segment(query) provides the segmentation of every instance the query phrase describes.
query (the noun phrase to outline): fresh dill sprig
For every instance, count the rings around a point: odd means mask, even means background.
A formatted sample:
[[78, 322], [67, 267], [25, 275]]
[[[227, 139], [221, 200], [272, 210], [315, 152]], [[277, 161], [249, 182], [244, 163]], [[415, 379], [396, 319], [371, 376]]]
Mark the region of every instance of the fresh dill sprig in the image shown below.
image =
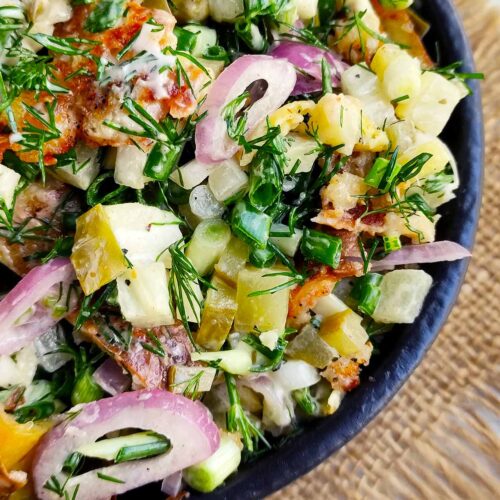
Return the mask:
[[463, 64], [463, 61], [457, 61], [455, 62], [443, 67], [438, 67], [424, 70], [424, 71], [433, 72], [439, 74], [449, 80], [458, 79], [467, 89], [470, 96], [473, 92], [470, 86], [468, 85], [467, 80], [484, 80], [485, 77], [483, 73], [477, 72], [463, 72], [459, 71]]

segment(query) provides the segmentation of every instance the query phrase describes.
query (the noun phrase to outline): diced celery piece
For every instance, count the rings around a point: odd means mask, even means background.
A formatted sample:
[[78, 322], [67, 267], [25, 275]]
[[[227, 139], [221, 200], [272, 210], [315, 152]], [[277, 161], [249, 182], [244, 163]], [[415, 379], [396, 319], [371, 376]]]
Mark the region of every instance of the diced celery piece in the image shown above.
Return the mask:
[[207, 459], [195, 465], [188, 468], [183, 471], [183, 477], [187, 484], [198, 491], [205, 493], [209, 493], [222, 484], [227, 477], [238, 469], [241, 459], [241, 445], [238, 445], [234, 438], [225, 433], [222, 433], [219, 447], [217, 451]]
[[220, 258], [231, 238], [231, 231], [228, 225], [220, 219], [208, 219], [201, 222], [196, 228], [190, 241], [186, 251], [186, 255], [191, 261], [198, 272], [202, 276], [212, 272], [215, 264]]
[[215, 276], [210, 283], [215, 287], [208, 289], [201, 320], [200, 328], [197, 333], [196, 340], [198, 344], [206, 349], [215, 351], [220, 350], [226, 339], [231, 329], [236, 311], [237, 307], [236, 298], [236, 290], [221, 279]]
[[87, 457], [100, 459], [110, 461], [114, 460], [121, 449], [134, 446], [147, 445], [158, 441], [157, 435], [151, 432], [142, 432], [119, 437], [106, 439], [82, 446], [75, 451]]
[[246, 189], [248, 185], [248, 176], [240, 167], [238, 163], [233, 159], [229, 159], [218, 165], [215, 168], [209, 175], [208, 184], [212, 192], [217, 200], [223, 202], [231, 198]]
[[432, 285], [433, 280], [431, 276], [422, 270], [395, 270], [384, 275], [383, 279], [380, 285], [381, 294], [379, 302], [372, 317], [377, 323], [412, 323], [421, 311], [425, 299]]
[[114, 179], [117, 184], [124, 185], [136, 189], [143, 189], [146, 183], [151, 180], [143, 174], [144, 169], [148, 155], [149, 154], [135, 146], [123, 146], [117, 148], [115, 164]]
[[[7, 209], [9, 209], [12, 207], [15, 191], [18, 183], [21, 177], [18, 173], [11, 169], [1, 164], [0, 165], [0, 202], [4, 203]], [[0, 211], [2, 208], [1, 203], [0, 205]]]
[[286, 353], [289, 357], [302, 360], [317, 368], [323, 369], [327, 367], [333, 359], [339, 357], [339, 353], [322, 339], [315, 328], [310, 325], [306, 325], [296, 337], [288, 344]]
[[100, 168], [98, 160], [99, 149], [95, 148], [91, 148], [82, 143], [80, 143], [75, 146], [76, 161], [73, 165], [58, 166], [50, 171], [59, 179], [66, 183], [81, 189], [86, 190], [97, 176], [99, 172]]
[[175, 393], [187, 393], [194, 394], [202, 392], [207, 392], [211, 389], [216, 373], [216, 369], [209, 367], [186, 366], [178, 365], [173, 365], [169, 367], [168, 374], [168, 382], [169, 390]]
[[313, 311], [317, 314], [325, 318], [344, 311], [349, 310], [348, 306], [338, 297], [332, 293], [328, 295], [321, 297], [313, 308]]
[[191, 52], [195, 56], [200, 56], [204, 54], [208, 48], [217, 44], [217, 34], [216, 30], [197, 24], [192, 25], [188, 24], [183, 27], [184, 29], [197, 34], [195, 45]]
[[351, 310], [345, 310], [345, 311], [337, 313], [332, 316], [323, 319], [319, 332], [320, 337], [331, 346], [338, 351], [341, 356], [349, 357], [360, 351], [369, 339], [368, 335], [361, 325], [362, 318]]
[[167, 248], [172, 244], [182, 238], [182, 234], [179, 228], [179, 219], [171, 212], [138, 203], [125, 203], [102, 207], [109, 219], [110, 226], [120, 246], [124, 251], [128, 260], [134, 265], [158, 261], [163, 262], [166, 267], [170, 267], [171, 258]]
[[[285, 255], [292, 257], [295, 255], [302, 239], [303, 231], [299, 229], [295, 229], [293, 234], [290, 236], [273, 236], [270, 238], [271, 242], [275, 244]], [[289, 233], [289, 227], [283, 224], [273, 224], [271, 228], [271, 233]]]
[[169, 292], [167, 282], [167, 272], [161, 262], [155, 262], [144, 265], [140, 265], [128, 270], [122, 275], [117, 278], [118, 300], [122, 314], [133, 326], [143, 328], [175, 324], [175, 319], [171, 312], [169, 304]]
[[236, 285], [238, 274], [245, 265], [249, 258], [250, 249], [246, 243], [235, 237], [233, 237], [225, 249], [219, 261], [215, 266], [215, 270], [217, 274], [229, 283]]
[[[291, 132], [287, 137], [290, 141], [285, 153], [286, 163], [285, 174], [289, 174], [292, 170], [296, 173], [301, 173], [310, 172], [319, 154], [317, 143], [314, 139]], [[293, 170], [297, 162], [299, 163], [297, 169]]]
[[285, 288], [273, 293], [266, 293], [255, 296], [248, 296], [251, 294], [270, 290], [286, 283], [290, 278], [276, 273], [284, 273], [284, 268], [277, 267], [260, 269], [252, 267], [248, 267], [239, 271], [237, 285], [237, 311], [235, 319], [235, 330], [241, 332], [250, 332], [257, 328], [259, 331], [274, 330], [272, 329], [283, 330], [285, 327], [288, 311], [289, 288]]
[[116, 278], [127, 270], [127, 264], [120, 245], [114, 233], [110, 220], [104, 207], [99, 204], [92, 208], [77, 219], [76, 224], [75, 242], [73, 248], [71, 258], [78, 279], [85, 294], [89, 295]]
[[219, 366], [226, 372], [236, 375], [241, 375], [248, 374], [252, 365], [252, 356], [247, 350], [239, 349], [235, 349], [231, 350], [214, 352], [191, 352], [191, 360], [195, 362], [199, 361], [210, 362], [220, 362]]

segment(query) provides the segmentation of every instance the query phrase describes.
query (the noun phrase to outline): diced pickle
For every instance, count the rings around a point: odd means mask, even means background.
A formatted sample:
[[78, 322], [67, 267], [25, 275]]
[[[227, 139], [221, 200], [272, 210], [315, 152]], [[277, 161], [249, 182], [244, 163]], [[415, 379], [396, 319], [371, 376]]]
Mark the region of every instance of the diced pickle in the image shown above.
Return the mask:
[[339, 357], [339, 353], [322, 339], [315, 328], [310, 325], [306, 325], [302, 330], [289, 344], [287, 348], [286, 353], [289, 357], [302, 360], [317, 368], [326, 368], [334, 358]]
[[111, 227], [109, 219], [103, 206], [98, 204], [77, 219], [76, 224], [75, 245], [74, 243], [71, 259], [78, 279], [85, 294], [89, 295], [116, 278], [127, 270], [127, 264], [122, 251]]
[[250, 251], [248, 245], [234, 236], [225, 249], [219, 261], [215, 266], [215, 270], [218, 275], [226, 281], [235, 285], [240, 271], [245, 265], [249, 258], [249, 253]]
[[206, 349], [215, 351], [220, 350], [226, 339], [230, 331], [233, 322], [237, 307], [236, 300], [236, 290], [227, 284], [221, 279], [214, 275], [211, 284], [216, 288], [208, 290], [202, 315], [200, 327], [198, 331], [196, 339], [198, 344]]
[[256, 329], [263, 331], [276, 329], [282, 331], [285, 327], [288, 311], [289, 288], [285, 288], [274, 293], [265, 293], [255, 296], [248, 296], [256, 292], [267, 291], [283, 284], [289, 280], [288, 276], [276, 275], [284, 272], [284, 268], [267, 268], [261, 269], [249, 267], [239, 271], [237, 286], [237, 311], [235, 321], [235, 330], [241, 332], [250, 332]]
[[338, 351], [341, 356], [349, 357], [359, 352], [369, 339], [367, 333], [361, 325], [362, 318], [351, 310], [345, 310], [324, 319], [322, 322], [319, 333], [320, 337], [332, 347]]

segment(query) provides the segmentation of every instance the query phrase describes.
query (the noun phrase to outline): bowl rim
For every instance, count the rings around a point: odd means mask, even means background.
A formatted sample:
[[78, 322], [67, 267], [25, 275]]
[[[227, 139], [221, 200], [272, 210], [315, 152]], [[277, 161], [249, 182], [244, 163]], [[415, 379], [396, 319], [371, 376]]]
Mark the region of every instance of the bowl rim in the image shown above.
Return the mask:
[[[385, 375], [373, 380], [367, 381], [349, 395], [350, 401], [348, 409], [344, 403], [333, 416], [315, 421], [314, 427], [292, 438], [281, 448], [269, 453], [241, 470], [223, 486], [210, 494], [200, 495], [194, 492], [190, 498], [219, 499], [250, 499], [261, 498], [278, 490], [316, 467], [358, 434], [394, 397], [422, 360], [436, 338], [455, 304], [466, 274], [469, 262], [468, 260], [437, 264], [444, 269], [444, 277], [434, 291], [431, 303], [426, 304], [427, 310], [411, 327], [422, 332], [419, 338], [406, 342], [399, 351], [380, 361], [377, 371]], [[483, 178], [484, 150], [483, 121], [479, 83], [473, 80], [470, 84], [473, 94], [461, 103], [462, 113], [467, 115], [467, 146], [471, 146], [471, 151], [465, 150], [467, 169], [468, 199], [467, 203], [468, 217], [456, 238], [457, 242], [470, 249], [474, 246], [481, 205]], [[433, 12], [434, 19], [447, 19], [440, 27], [449, 44], [446, 48], [455, 60], [462, 60], [465, 71], [473, 72], [475, 67], [472, 52], [461, 21], [452, 0], [441, 0], [437, 2], [425, 0], [425, 7]], [[352, 415], [347, 415], [347, 410], [356, 408]]]

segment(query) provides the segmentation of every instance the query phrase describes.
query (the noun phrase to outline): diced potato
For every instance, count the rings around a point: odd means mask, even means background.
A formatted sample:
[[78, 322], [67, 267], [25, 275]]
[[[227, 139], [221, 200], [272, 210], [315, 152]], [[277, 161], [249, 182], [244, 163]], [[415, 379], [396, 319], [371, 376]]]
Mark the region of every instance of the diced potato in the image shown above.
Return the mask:
[[196, 228], [190, 241], [186, 251], [186, 255], [190, 260], [200, 275], [203, 276], [213, 271], [215, 264], [220, 258], [231, 238], [231, 231], [228, 225], [220, 219], [208, 219], [201, 222]]
[[116, 278], [127, 270], [127, 264], [120, 245], [114, 233], [111, 222], [105, 209], [102, 205], [97, 205], [77, 219], [76, 224], [75, 242], [72, 251], [71, 260], [75, 269], [76, 275], [85, 294], [89, 295]]
[[358, 144], [355, 145], [355, 150], [360, 151], [380, 152], [385, 151], [389, 148], [389, 141], [386, 132], [376, 127], [375, 123], [371, 119], [370, 117], [363, 113], [362, 122], [362, 134]]
[[[276, 236], [270, 238], [271, 242], [275, 244], [286, 256], [292, 257], [296, 254], [303, 235], [303, 231], [295, 228], [293, 235], [289, 236]], [[271, 232], [281, 233], [289, 233], [289, 227], [283, 224], [273, 224], [271, 228]]]
[[199, 361], [210, 362], [216, 362], [220, 360], [220, 367], [226, 372], [237, 375], [244, 375], [249, 373], [252, 366], [252, 357], [249, 351], [240, 349], [233, 349], [229, 350], [212, 352], [191, 352], [191, 360], [195, 362]]
[[210, 15], [215, 21], [220, 22], [234, 22], [235, 19], [243, 13], [244, 7], [243, 0], [208, 0]]
[[431, 276], [422, 270], [396, 270], [385, 274], [380, 286], [381, 292], [381, 297], [373, 316], [374, 320], [379, 323], [413, 323], [416, 318], [419, 314], [423, 306], [424, 301], [432, 285], [433, 280]]
[[[21, 177], [18, 173], [11, 169], [1, 164], [0, 165], [0, 199], [5, 205], [8, 210], [12, 208], [14, 197], [15, 191], [19, 181]], [[2, 208], [0, 204], [0, 210]]]
[[359, 141], [361, 133], [361, 119], [362, 111], [361, 104], [359, 100], [350, 96], [330, 94], [326, 94], [319, 101], [317, 105], [311, 112], [311, 117], [309, 123], [310, 130], [317, 131], [321, 142], [333, 146], [343, 146], [338, 149], [338, 152], [346, 155], [351, 155], [355, 146]]
[[171, 175], [169, 179], [173, 181], [180, 186], [187, 190], [190, 190], [202, 183], [209, 175], [213, 170], [213, 166], [204, 164], [195, 159], [194, 159], [175, 170]]
[[205, 20], [209, 14], [209, 2], [206, 0], [177, 0], [176, 2], [171, 4], [175, 16], [178, 21], [191, 21], [200, 22]]
[[276, 329], [282, 331], [285, 327], [288, 310], [289, 287], [271, 294], [267, 293], [262, 295], [249, 297], [252, 293], [271, 289], [287, 282], [289, 277], [279, 275], [271, 276], [264, 276], [284, 272], [280, 267], [260, 269], [249, 267], [239, 271], [237, 286], [237, 311], [235, 319], [235, 330], [243, 333], [258, 330], [263, 331]]
[[90, 185], [98, 175], [100, 169], [98, 159], [99, 150], [96, 148], [91, 148], [82, 143], [80, 143], [75, 146], [76, 159], [76, 165], [58, 166], [51, 171], [57, 177], [64, 182], [86, 191]]
[[293, 172], [300, 173], [310, 172], [319, 154], [317, 150], [317, 144], [315, 140], [309, 137], [294, 133], [290, 133], [287, 137], [288, 144], [285, 155], [286, 157], [286, 163], [285, 174], [289, 174], [295, 166], [298, 161], [300, 166]]
[[248, 185], [248, 176], [240, 167], [234, 159], [228, 159], [215, 167], [213, 171], [210, 174], [208, 180], [208, 185], [214, 196], [218, 201], [223, 202], [244, 191]]
[[422, 131], [437, 136], [442, 132], [450, 117], [453, 111], [463, 96], [462, 92], [453, 81], [448, 80], [441, 75], [433, 72], [425, 72], [421, 78], [422, 84], [420, 93], [405, 101], [400, 102], [396, 110], [398, 117], [412, 120], [416, 127]]
[[152, 180], [142, 174], [148, 157], [148, 152], [143, 151], [135, 146], [123, 146], [117, 148], [116, 155], [114, 177], [116, 183], [136, 189], [143, 189], [146, 183]]
[[140, 265], [128, 270], [117, 279], [118, 299], [121, 311], [126, 320], [136, 327], [143, 328], [174, 324], [175, 320], [170, 309], [169, 294], [166, 271], [163, 264], [159, 262], [155, 262], [145, 265]]
[[384, 236], [392, 236], [396, 235], [405, 236], [411, 239], [414, 244], [427, 243], [435, 241], [435, 224], [437, 221], [438, 217], [434, 217], [434, 221], [430, 220], [421, 213], [418, 213], [408, 216], [407, 220], [399, 214], [390, 212], [386, 214], [385, 223]]
[[334, 176], [333, 176], [330, 182], [324, 189], [322, 195], [322, 199], [330, 201], [335, 209], [346, 211], [355, 207], [359, 201], [358, 197], [364, 195], [371, 188], [365, 184], [363, 178], [348, 172], [341, 172]]
[[407, 96], [411, 99], [419, 95], [422, 85], [421, 69], [419, 60], [410, 56], [406, 51], [401, 51], [401, 54], [391, 61], [390, 61], [385, 70], [382, 79], [382, 86], [387, 97], [392, 101]]
[[375, 72], [375, 73], [382, 82], [385, 71], [390, 63], [399, 57], [403, 51], [397, 45], [391, 44], [382, 44], [378, 49], [376, 53], [371, 62], [371, 70]]
[[296, 0], [297, 10], [298, 15], [300, 19], [306, 21], [311, 19], [315, 17], [317, 13], [318, 9], [318, 0]]
[[7, 355], [0, 355], [0, 388], [6, 388], [14, 386], [21, 386], [28, 387], [32, 382], [36, 372], [38, 364], [38, 360], [34, 346], [30, 344], [15, 353], [15, 356]]
[[361, 325], [362, 317], [358, 315], [352, 310], [348, 309], [323, 319], [319, 332], [320, 337], [331, 346], [338, 351], [341, 356], [350, 357], [360, 351], [369, 339], [368, 335]]
[[167, 249], [173, 243], [181, 239], [182, 234], [179, 228], [179, 221], [174, 213], [138, 203], [125, 203], [102, 207], [109, 218], [109, 223], [121, 249], [126, 253], [126, 257], [133, 265], [158, 261], [163, 262], [166, 267], [170, 267], [170, 255]]
[[313, 307], [313, 311], [324, 318], [326, 318], [345, 311], [350, 309], [339, 297], [332, 293], [322, 297], [317, 301], [315, 306]]
[[215, 266], [215, 270], [218, 276], [219, 276], [227, 282], [235, 286], [238, 278], [238, 274], [248, 261], [250, 250], [247, 244], [235, 237], [233, 237], [225, 249], [219, 261]]
[[200, 327], [197, 333], [196, 340], [198, 344], [208, 350], [216, 351], [221, 349], [231, 329], [236, 312], [237, 307], [236, 298], [236, 290], [232, 287], [228, 285], [221, 279], [215, 275], [211, 282], [214, 288], [209, 288], [207, 294], [202, 314]]
[[216, 373], [216, 369], [211, 367], [184, 366], [180, 365], [173, 365], [169, 367], [168, 374], [168, 386], [171, 391], [175, 393], [191, 392], [194, 393], [207, 392], [211, 389]]
[[388, 125], [385, 129], [393, 149], [399, 146], [399, 153], [400, 155], [410, 148], [416, 142], [416, 130], [414, 124], [409, 120], [399, 120]]
[[305, 114], [310, 114], [315, 107], [315, 103], [313, 101], [303, 100], [301, 101], [296, 101], [286, 104], [271, 114], [269, 118], [271, 126], [280, 126], [281, 132], [285, 137], [287, 135], [293, 130], [303, 123]]
[[301, 331], [287, 346], [286, 352], [289, 357], [302, 360], [317, 368], [323, 369], [327, 367], [333, 359], [339, 357], [339, 353], [322, 339], [318, 334], [317, 330], [310, 325], [306, 325]]

